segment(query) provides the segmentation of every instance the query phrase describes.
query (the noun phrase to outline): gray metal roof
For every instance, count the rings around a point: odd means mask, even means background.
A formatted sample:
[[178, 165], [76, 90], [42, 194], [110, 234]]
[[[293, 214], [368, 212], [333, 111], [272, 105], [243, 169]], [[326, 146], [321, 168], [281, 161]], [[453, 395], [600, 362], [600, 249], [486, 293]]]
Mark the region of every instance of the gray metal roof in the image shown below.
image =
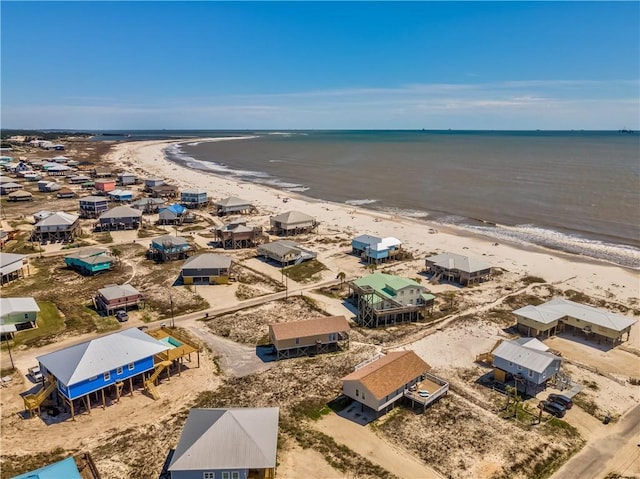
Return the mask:
[[637, 320], [607, 311], [561, 298], [554, 298], [546, 303], [536, 306], [529, 305], [514, 311], [514, 314], [547, 324], [553, 321], [567, 316], [584, 321], [591, 324], [604, 327], [616, 331], [622, 331], [636, 323]]
[[66, 226], [71, 225], [76, 222], [79, 218], [79, 216], [74, 214], [70, 214], [62, 212], [58, 212], [53, 214], [42, 220], [35, 225], [36, 227], [45, 226], [57, 226], [61, 225]]
[[228, 207], [241, 206], [251, 206], [251, 203], [249, 201], [236, 197], [232, 196], [215, 202], [216, 206]]
[[232, 259], [229, 257], [224, 255], [211, 253], [206, 253], [194, 256], [185, 260], [182, 269], [222, 269], [231, 267]]
[[50, 372], [64, 384], [69, 386], [134, 362], [157, 354], [168, 349], [168, 346], [136, 328], [131, 328], [108, 335], [37, 357], [38, 361]]
[[554, 361], [561, 361], [561, 358], [550, 353], [541, 351], [537, 349], [523, 346], [514, 341], [503, 341], [492, 353], [493, 357], [498, 357], [527, 369], [540, 373], [544, 372]]
[[103, 261], [108, 258], [113, 260], [108, 249], [100, 247], [86, 247], [75, 251], [65, 256], [65, 258], [72, 258], [86, 260], [92, 257], [102, 256], [104, 258], [100, 259]]
[[0, 297], [0, 317], [2, 317], [16, 313], [21, 313], [38, 312], [41, 310], [33, 297]]
[[19, 269], [23, 267], [23, 260], [27, 258], [26, 255], [10, 253], [4, 253], [0, 252], [0, 273], [3, 275], [8, 274]]
[[193, 471], [227, 469], [255, 469], [272, 468], [276, 466], [279, 408], [266, 408], [199, 409], [191, 409], [168, 470], [172, 472], [181, 471]]
[[122, 218], [132, 218], [134, 217], [139, 218], [142, 216], [142, 212], [139, 210], [131, 207], [127, 205], [121, 205], [113, 208], [107, 211], [100, 215], [99, 219], [108, 219], [115, 218], [113, 219]]
[[482, 261], [476, 259], [450, 252], [446, 252], [441, 254], [435, 255], [427, 258], [427, 260], [442, 268], [449, 269], [456, 269], [460, 271], [471, 273], [473, 272], [485, 270], [490, 268], [490, 265]]
[[168, 244], [174, 246], [182, 246], [188, 244], [188, 241], [183, 237], [174, 236], [170, 235], [163, 235], [152, 240], [152, 244], [161, 245], [166, 245]]
[[259, 252], [264, 251], [279, 256], [283, 256], [291, 252], [299, 253], [302, 249], [297, 243], [289, 240], [280, 240], [263, 244], [258, 247]]
[[272, 217], [272, 220], [286, 224], [295, 224], [299, 223], [315, 221], [315, 218], [311, 216], [301, 212], [295, 211], [289, 211], [276, 216]]
[[80, 202], [89, 203], [99, 203], [108, 202], [108, 198], [107, 197], [99, 196], [89, 196], [78, 199]]
[[135, 295], [140, 294], [134, 287], [129, 284], [125, 284], [121, 285], [114, 285], [99, 289], [98, 292], [100, 294], [107, 300], [111, 300], [127, 296]]

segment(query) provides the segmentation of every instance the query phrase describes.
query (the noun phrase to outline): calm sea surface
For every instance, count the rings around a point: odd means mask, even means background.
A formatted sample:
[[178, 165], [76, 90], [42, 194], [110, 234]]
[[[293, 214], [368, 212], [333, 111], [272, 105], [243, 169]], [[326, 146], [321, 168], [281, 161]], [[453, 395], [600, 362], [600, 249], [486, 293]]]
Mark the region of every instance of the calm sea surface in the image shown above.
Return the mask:
[[194, 139], [168, 149], [168, 157], [196, 168], [300, 192], [312, 197], [369, 207], [444, 223], [451, 223], [501, 239], [538, 244], [605, 259], [629, 266], [640, 267], [640, 135], [614, 132], [580, 132], [348, 131], [308, 131], [304, 132], [215, 132], [215, 136], [248, 137], [243, 139], [214, 142], [198, 142], [197, 137], [214, 136], [214, 132], [178, 132]]

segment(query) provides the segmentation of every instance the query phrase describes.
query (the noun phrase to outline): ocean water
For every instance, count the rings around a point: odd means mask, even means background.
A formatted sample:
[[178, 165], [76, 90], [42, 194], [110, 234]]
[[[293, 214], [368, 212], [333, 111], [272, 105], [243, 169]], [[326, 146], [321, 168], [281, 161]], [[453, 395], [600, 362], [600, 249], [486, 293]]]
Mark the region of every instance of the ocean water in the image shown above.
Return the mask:
[[[199, 169], [302, 193], [308, 196], [451, 224], [501, 240], [531, 243], [607, 260], [630, 267], [640, 268], [640, 135], [616, 132], [476, 131], [289, 131], [283, 132], [176, 132], [172, 137], [183, 135], [188, 140], [167, 150], [168, 158]], [[206, 142], [199, 138], [209, 136], [226, 137], [226, 141]]]

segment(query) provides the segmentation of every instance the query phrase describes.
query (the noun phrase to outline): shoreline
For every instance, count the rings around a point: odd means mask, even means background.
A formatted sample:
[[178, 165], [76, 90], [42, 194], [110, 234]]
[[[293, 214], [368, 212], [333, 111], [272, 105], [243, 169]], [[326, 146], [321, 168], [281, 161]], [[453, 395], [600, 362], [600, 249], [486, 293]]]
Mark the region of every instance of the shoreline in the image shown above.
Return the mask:
[[[535, 244], [525, 244], [503, 240], [497, 243], [495, 238], [462, 229], [454, 225], [442, 225], [425, 218], [403, 217], [359, 206], [312, 198], [297, 192], [281, 190], [265, 185], [188, 167], [167, 158], [165, 152], [169, 146], [191, 140], [177, 139], [173, 140], [130, 141], [116, 143], [103, 160], [121, 168], [131, 169], [142, 176], [156, 176], [167, 178], [181, 188], [204, 188], [214, 200], [236, 195], [254, 203], [260, 214], [243, 217], [247, 222], [268, 225], [269, 216], [291, 210], [300, 210], [315, 217], [320, 223], [319, 235], [345, 233], [351, 237], [361, 234], [396, 237], [402, 241], [405, 248], [415, 253], [414, 257], [422, 261], [431, 253], [450, 251], [475, 257], [505, 270], [543, 278], [549, 283], [566, 282], [572, 277], [570, 287], [604, 297], [611, 294], [622, 298], [636, 299], [640, 294], [638, 270], [601, 259], [553, 249]], [[226, 141], [217, 138], [203, 139], [198, 141]], [[429, 228], [438, 230], [436, 234], [429, 234]]]

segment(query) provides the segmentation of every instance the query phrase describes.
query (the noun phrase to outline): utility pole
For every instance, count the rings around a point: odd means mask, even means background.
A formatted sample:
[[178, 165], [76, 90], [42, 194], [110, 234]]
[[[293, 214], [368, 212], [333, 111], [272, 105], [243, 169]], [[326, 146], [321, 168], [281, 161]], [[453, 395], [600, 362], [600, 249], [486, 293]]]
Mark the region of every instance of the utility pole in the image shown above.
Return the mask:
[[174, 328], [175, 328], [174, 317], [174, 313], [172, 296], [170, 292], [169, 294], [170, 298], [171, 317], [171, 327]]

